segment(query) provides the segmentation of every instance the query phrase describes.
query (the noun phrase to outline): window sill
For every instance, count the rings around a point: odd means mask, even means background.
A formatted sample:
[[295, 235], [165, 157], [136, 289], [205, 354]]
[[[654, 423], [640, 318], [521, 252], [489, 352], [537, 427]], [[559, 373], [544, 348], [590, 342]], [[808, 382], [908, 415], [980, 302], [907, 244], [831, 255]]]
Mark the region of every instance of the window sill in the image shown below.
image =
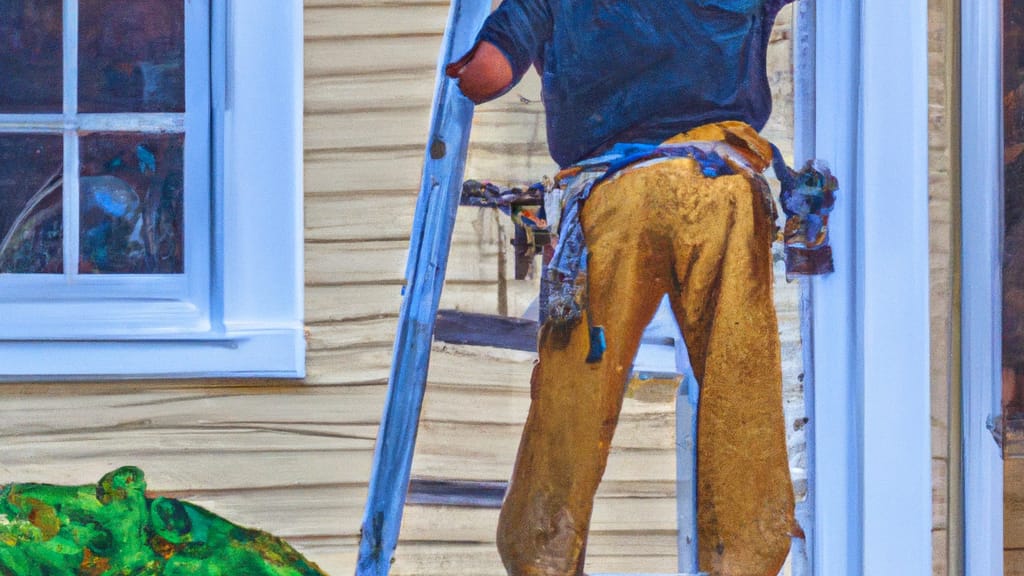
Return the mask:
[[146, 378], [202, 378], [227, 377], [304, 378], [305, 336], [302, 326], [250, 326], [226, 331], [175, 335], [167, 337], [91, 340], [72, 339], [32, 340], [9, 340], [0, 343], [0, 381], [99, 380]]

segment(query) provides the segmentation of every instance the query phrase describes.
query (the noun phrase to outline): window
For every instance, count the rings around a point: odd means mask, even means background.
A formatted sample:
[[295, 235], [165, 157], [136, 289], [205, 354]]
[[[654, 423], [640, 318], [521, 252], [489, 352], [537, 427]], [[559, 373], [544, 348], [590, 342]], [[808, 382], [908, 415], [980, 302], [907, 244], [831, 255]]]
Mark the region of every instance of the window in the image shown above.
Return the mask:
[[301, 8], [282, 7], [261, 11], [214, 0], [21, 0], [0, 7], [0, 72], [6, 80], [0, 90], [0, 374], [10, 378], [69, 376], [256, 375], [298, 376], [303, 372], [301, 235]]
[[[15, 78], [0, 92], [0, 299], [7, 337], [74, 337], [84, 334], [153, 333], [203, 323], [208, 308], [209, 258], [209, 195], [210, 89], [209, 12], [197, 2], [159, 2], [140, 0], [57, 2], [50, 0], [26, 0], [4, 5], [1, 19], [8, 45], [0, 59], [4, 77]], [[138, 314], [136, 308], [149, 307], [155, 298], [168, 303], [159, 314]], [[74, 308], [55, 316], [59, 302]]]

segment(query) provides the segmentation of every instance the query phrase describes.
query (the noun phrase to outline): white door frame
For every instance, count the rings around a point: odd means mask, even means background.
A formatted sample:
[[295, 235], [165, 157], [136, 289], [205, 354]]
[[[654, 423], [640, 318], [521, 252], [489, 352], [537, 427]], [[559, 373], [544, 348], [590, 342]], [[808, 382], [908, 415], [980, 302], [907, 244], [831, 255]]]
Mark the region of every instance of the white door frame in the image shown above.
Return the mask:
[[1002, 48], [1002, 13], [1000, 0], [974, 0], [962, 3], [962, 182], [962, 303], [963, 445], [965, 574], [1003, 574], [1003, 465], [1000, 452], [988, 428], [989, 421], [997, 422], [1001, 408], [1001, 259], [1003, 175]]
[[815, 519], [813, 550], [815, 574], [833, 576], [931, 575], [931, 445], [929, 357], [927, 0], [904, 0], [896, 10], [891, 0], [833, 1], [817, 3], [814, 155], [831, 164], [842, 186], [831, 224], [836, 273], [810, 281], [813, 342]]

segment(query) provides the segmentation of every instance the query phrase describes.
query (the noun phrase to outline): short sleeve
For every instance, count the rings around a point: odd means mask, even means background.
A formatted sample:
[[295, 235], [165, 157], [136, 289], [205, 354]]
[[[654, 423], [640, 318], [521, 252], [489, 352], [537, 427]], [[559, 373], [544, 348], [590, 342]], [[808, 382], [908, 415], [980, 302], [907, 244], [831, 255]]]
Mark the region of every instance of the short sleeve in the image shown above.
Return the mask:
[[553, 22], [550, 4], [550, 0], [505, 0], [486, 20], [477, 40], [486, 41], [494, 45], [506, 55], [513, 69], [513, 83], [518, 82], [533, 63], [541, 57], [545, 45], [551, 37]]
[[766, 10], [766, 14], [773, 16], [778, 13], [781, 9], [790, 3], [791, 3], [795, 0], [766, 0], [765, 5]]

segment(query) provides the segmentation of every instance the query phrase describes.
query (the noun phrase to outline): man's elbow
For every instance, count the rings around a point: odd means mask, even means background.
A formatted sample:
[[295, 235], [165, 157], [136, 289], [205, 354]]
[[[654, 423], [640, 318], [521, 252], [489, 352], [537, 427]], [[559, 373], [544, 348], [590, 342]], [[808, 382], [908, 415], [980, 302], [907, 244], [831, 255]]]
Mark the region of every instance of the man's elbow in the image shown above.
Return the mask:
[[465, 96], [477, 104], [490, 100], [504, 93], [513, 82], [513, 71], [511, 65], [505, 55], [493, 44], [483, 41], [465, 58], [449, 66], [448, 75], [458, 79], [460, 89]]

